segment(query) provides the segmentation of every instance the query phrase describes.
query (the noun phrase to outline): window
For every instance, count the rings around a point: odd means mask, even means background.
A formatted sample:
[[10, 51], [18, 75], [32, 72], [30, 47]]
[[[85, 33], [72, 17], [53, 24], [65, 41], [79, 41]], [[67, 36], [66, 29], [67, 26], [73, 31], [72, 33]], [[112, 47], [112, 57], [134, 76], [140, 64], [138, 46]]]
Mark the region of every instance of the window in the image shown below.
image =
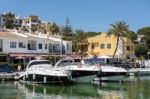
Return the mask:
[[92, 47], [92, 48], [93, 50], [95, 46], [94, 45], [93, 43], [91, 47]]
[[67, 50], [69, 50], [69, 44], [67, 44]]
[[126, 50], [131, 50], [130, 46], [127, 45], [126, 48]]
[[42, 49], [42, 45], [43, 44], [39, 43], [39, 49]]
[[107, 45], [108, 50], [109, 49], [111, 49], [111, 44], [109, 42]]
[[57, 66], [59, 67], [64, 66], [72, 65], [72, 60], [65, 60], [61, 61]]
[[16, 48], [16, 42], [10, 42], [10, 48]]
[[80, 59], [74, 59], [73, 65], [76, 65], [81, 64], [81, 61], [84, 65], [84, 61]]
[[22, 22], [20, 19], [19, 23], [21, 24]]
[[31, 20], [31, 22], [38, 22], [38, 20]]
[[45, 49], [47, 49], [47, 44], [45, 44]]
[[25, 44], [24, 46], [23, 42], [19, 42], [19, 48], [25, 48]]
[[105, 44], [100, 44], [100, 48], [103, 49], [105, 48]]
[[0, 39], [0, 52], [4, 51], [3, 50], [3, 40]]
[[49, 52], [52, 53], [53, 51], [53, 46], [50, 42], [49, 47]]
[[46, 64], [50, 64], [50, 62], [48, 61], [36, 61], [31, 63], [30, 62], [29, 67], [33, 65], [39, 65]]
[[36, 50], [37, 48], [37, 42], [33, 40], [29, 40], [27, 46], [28, 44], [28, 50]]

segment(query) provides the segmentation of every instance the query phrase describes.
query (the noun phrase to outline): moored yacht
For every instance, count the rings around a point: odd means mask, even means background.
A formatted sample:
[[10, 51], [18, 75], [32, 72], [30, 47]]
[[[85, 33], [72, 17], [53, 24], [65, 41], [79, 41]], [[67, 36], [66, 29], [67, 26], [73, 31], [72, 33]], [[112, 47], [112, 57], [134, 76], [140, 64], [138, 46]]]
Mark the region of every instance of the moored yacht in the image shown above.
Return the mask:
[[114, 81], [112, 82], [116, 81], [114, 82], [118, 81], [116, 82], [121, 81], [122, 81], [127, 73], [129, 71], [125, 69], [126, 68], [111, 66], [113, 65], [103, 65], [101, 66], [101, 70], [97, 75], [97, 76], [94, 80], [101, 81], [105, 82], [103, 81]]
[[122, 76], [126, 75], [128, 71], [127, 70], [127, 69], [121, 67], [121, 65], [116, 67], [114, 64], [107, 64], [102, 61], [100, 60], [102, 59], [94, 59], [90, 58], [92, 59], [86, 59], [86, 64], [92, 65], [96, 65], [99, 64], [100, 70], [97, 74], [97, 77], [93, 80], [100, 81], [111, 81], [116, 79], [117, 77], [117, 81], [119, 78], [119, 80], [123, 78], [120, 76]]
[[51, 64], [50, 64], [48, 60], [33, 60], [29, 62], [26, 68], [25, 72], [20, 74], [19, 78], [24, 81], [27, 81], [35, 83], [48, 83], [63, 82], [68, 80], [68, 78], [69, 72], [65, 70], [55, 70]]
[[71, 74], [69, 78], [70, 78], [70, 80], [77, 82], [83, 83], [84, 81], [84, 83], [87, 82], [91, 82], [96, 76], [100, 70], [100, 66], [97, 64], [98, 65], [94, 65], [86, 64], [85, 59], [79, 58], [74, 58], [69, 57], [65, 58], [61, 60], [58, 61], [54, 67], [55, 70], [63, 70], [61, 69], [66, 70], [70, 72], [71, 72]]

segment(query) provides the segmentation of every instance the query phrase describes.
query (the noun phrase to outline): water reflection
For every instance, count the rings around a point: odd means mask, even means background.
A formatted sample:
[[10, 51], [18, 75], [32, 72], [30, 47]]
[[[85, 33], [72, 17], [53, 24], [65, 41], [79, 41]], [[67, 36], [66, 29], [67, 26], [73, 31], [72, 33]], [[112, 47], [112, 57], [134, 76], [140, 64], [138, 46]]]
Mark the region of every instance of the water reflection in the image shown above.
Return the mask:
[[[47, 85], [39, 85], [35, 86], [29, 85], [25, 85], [26, 89], [27, 89], [26, 94], [34, 99], [39, 98], [43, 98], [60, 99], [126, 99], [124, 98], [126, 94], [125, 90], [124, 85], [116, 83], [104, 83], [100, 85], [84, 84], [77, 84], [64, 86], [56, 85], [51, 86]], [[23, 83], [22, 85], [24, 85]]]
[[24, 96], [25, 98], [25, 94], [24, 89], [19, 88], [18, 83], [19, 82], [7, 82], [1, 81], [0, 84], [0, 99], [25, 99]]
[[[41, 97], [41, 96], [46, 98], [47, 96], [47, 98], [58, 99], [71, 99], [69, 98], [74, 99], [72, 98], [77, 99], [90, 98], [90, 99], [94, 98], [98, 98], [99, 94], [97, 92], [97, 87], [94, 86], [90, 84], [76, 84], [74, 85], [69, 85], [65, 86], [59, 85], [55, 86], [57, 85], [48, 86], [50, 85], [39, 85], [35, 86], [29, 85], [24, 86], [26, 87], [28, 91], [27, 90], [27, 94], [30, 94], [30, 95], [30, 96], [35, 97], [33, 98]], [[33, 94], [31, 95], [31, 94], [31, 92]]]
[[122, 83], [103, 83], [99, 85], [85, 84], [74, 84], [62, 86], [63, 85], [30, 85], [24, 84], [17, 82], [0, 82], [0, 99], [149, 99], [150, 95], [150, 82], [149, 78], [150, 78], [149, 76], [148, 79], [141, 79], [141, 78], [135, 81], [126, 82]]

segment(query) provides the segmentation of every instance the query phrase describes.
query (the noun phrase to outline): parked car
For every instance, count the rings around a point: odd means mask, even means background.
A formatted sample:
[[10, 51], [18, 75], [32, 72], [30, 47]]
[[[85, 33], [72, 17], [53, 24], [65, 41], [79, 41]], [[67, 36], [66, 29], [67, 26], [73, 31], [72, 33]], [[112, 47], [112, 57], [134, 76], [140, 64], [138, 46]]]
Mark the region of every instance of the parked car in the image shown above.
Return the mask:
[[7, 64], [1, 64], [0, 67], [0, 73], [12, 73], [16, 71], [16, 69], [14, 67], [10, 66]]

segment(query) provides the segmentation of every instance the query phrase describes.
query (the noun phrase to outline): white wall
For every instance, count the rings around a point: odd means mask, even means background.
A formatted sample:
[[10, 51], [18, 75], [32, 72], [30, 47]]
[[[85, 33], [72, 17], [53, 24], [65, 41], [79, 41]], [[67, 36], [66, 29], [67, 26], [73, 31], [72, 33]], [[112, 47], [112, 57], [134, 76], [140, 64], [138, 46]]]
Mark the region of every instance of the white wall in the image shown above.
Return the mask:
[[[45, 49], [45, 45], [46, 43], [44, 39], [34, 39], [20, 38], [15, 38], [9, 37], [1, 38], [0, 36], [0, 39], [3, 39], [3, 52], [6, 53], [10, 53], [8, 52], [15, 53], [48, 53], [48, 49], [49, 48]], [[37, 50], [28, 50], [27, 47], [28, 40], [35, 40], [37, 43]], [[16, 48], [10, 48], [10, 42], [16, 42]], [[24, 42], [26, 47], [24, 48], [19, 48], [19, 42]], [[38, 46], [39, 43], [42, 43], [42, 49], [39, 49]]]
[[[72, 42], [67, 41], [63, 41], [63, 45], [65, 46], [65, 50], [66, 54], [71, 54], [72, 52]], [[67, 49], [67, 45], [69, 45], [69, 49]]]
[[[59, 51], [57, 50], [61, 51], [59, 52], [61, 55], [62, 45], [65, 47], [65, 54], [71, 54], [72, 52], [72, 42], [68, 41], [64, 41], [60, 39], [56, 38], [55, 40], [55, 38], [51, 39], [49, 37], [49, 41], [47, 38], [42, 38], [37, 36], [33, 37], [30, 35], [31, 36], [27, 35], [25, 37], [25, 34], [13, 33], [16, 34], [21, 37], [0, 37], [1, 40], [2, 38], [3, 42], [3, 52], [6, 53], [49, 53], [49, 43], [53, 43], [53, 45], [56, 45], [56, 50]], [[33, 40], [36, 41], [36, 50], [28, 50], [28, 42], [29, 40]], [[10, 48], [10, 42], [16, 42], [16, 48]], [[24, 48], [19, 48], [19, 42], [23, 42], [24, 43], [26, 47]], [[43, 44], [42, 45], [42, 49], [39, 49], [39, 43]], [[47, 49], [45, 49], [45, 44], [47, 44]], [[67, 45], [69, 45], [69, 49], [67, 49]]]

